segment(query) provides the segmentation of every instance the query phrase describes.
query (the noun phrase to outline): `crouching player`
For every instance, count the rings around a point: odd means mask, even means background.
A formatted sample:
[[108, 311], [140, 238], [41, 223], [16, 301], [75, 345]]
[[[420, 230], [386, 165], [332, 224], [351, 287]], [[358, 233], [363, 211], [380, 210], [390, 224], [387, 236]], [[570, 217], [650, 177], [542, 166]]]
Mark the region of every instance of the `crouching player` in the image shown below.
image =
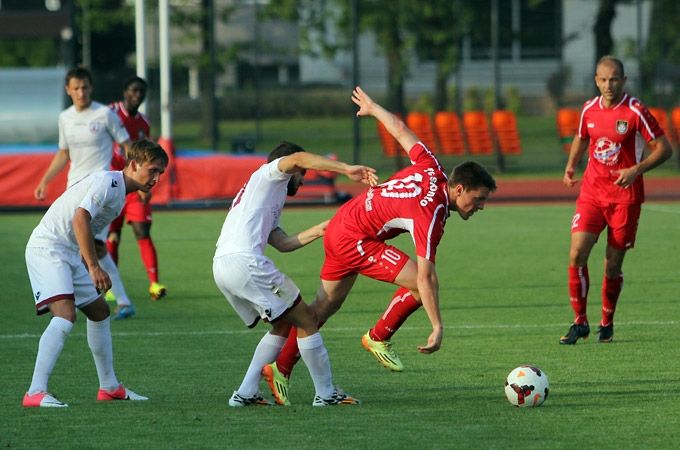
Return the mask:
[[161, 147], [147, 140], [141, 140], [132, 144], [128, 157], [128, 163], [123, 171], [108, 171], [96, 172], [66, 190], [51, 206], [31, 235], [25, 253], [28, 271], [38, 315], [50, 312], [53, 316], [40, 339], [32, 381], [23, 401], [24, 407], [64, 407], [69, 406], [48, 393], [48, 380], [76, 319], [76, 306], [87, 316], [87, 340], [94, 359], [99, 381], [97, 400], [147, 400], [145, 396], [138, 395], [121, 384], [116, 377], [113, 366], [112, 340], [110, 330], [110, 310], [102, 294], [111, 287], [111, 279], [99, 264], [95, 249], [94, 236], [104, 230], [121, 211], [128, 193], [138, 191], [148, 192], [155, 186], [168, 163], [168, 157]]

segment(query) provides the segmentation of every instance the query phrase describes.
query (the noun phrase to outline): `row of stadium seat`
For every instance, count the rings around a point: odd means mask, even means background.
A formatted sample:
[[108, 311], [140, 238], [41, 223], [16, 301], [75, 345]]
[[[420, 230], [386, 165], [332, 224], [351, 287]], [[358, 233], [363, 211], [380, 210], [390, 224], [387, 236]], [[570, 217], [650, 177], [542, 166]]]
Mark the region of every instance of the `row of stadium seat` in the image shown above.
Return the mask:
[[[578, 126], [580, 118], [580, 110], [573, 108], [560, 108], [557, 113], [556, 118], [557, 132], [564, 151], [568, 153], [570, 150], [571, 143], [578, 130]], [[655, 118], [672, 144], [676, 146], [680, 138], [680, 107], [676, 107], [671, 110], [670, 117], [666, 109], [654, 107], [648, 107], [649, 111]]]
[[[407, 114], [405, 121], [407, 125], [429, 149], [438, 154], [451, 155], [462, 155], [468, 152], [472, 154], [493, 154], [495, 143], [503, 154], [516, 155], [521, 153], [521, 146], [516, 117], [513, 112], [505, 110], [496, 110], [491, 115], [491, 127], [486, 113], [479, 111], [468, 111], [463, 114], [462, 126], [458, 114], [454, 112], [446, 111], [437, 112], [434, 116], [421, 112], [411, 112]], [[395, 156], [399, 150], [399, 145], [379, 121], [377, 124], [377, 130], [385, 156]]]

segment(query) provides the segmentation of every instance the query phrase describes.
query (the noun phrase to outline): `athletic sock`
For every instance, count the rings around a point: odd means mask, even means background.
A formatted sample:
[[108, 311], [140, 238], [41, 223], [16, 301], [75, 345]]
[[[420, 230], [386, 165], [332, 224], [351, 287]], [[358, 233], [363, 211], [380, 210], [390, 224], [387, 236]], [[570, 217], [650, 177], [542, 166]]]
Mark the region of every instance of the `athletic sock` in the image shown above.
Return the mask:
[[588, 270], [588, 265], [581, 267], [573, 266], [569, 266], [568, 271], [568, 283], [570, 302], [575, 315], [574, 323], [580, 325], [587, 324], [588, 320], [586, 311], [587, 303], [587, 297], [590, 284]]
[[117, 306], [126, 306], [131, 304], [131, 300], [128, 297], [121, 279], [119, 271], [116, 265], [108, 253], [102, 258], [98, 260], [102, 268], [106, 271], [110, 278], [112, 283], [111, 290], [116, 298]]
[[158, 282], [159, 278], [158, 273], [158, 266], [157, 253], [151, 237], [147, 237], [137, 240], [137, 241], [142, 261], [146, 269], [150, 283]]
[[262, 337], [255, 350], [249, 366], [242, 382], [237, 392], [244, 397], [252, 397], [259, 391], [259, 383], [261, 379], [261, 373], [263, 366], [274, 361], [286, 341], [285, 337], [274, 335], [269, 332]]
[[99, 380], [100, 387], [109, 391], [115, 390], [119, 385], [113, 366], [113, 359], [112, 340], [110, 330], [110, 317], [98, 322], [87, 319], [87, 341], [93, 356]]
[[40, 338], [38, 350], [31, 384], [28, 390], [28, 394], [34, 394], [38, 392], [47, 392], [49, 377], [63, 348], [66, 339], [70, 333], [73, 327], [73, 323], [66, 319], [59, 317], [53, 317]]
[[416, 300], [408, 289], [400, 287], [396, 291], [387, 309], [369, 332], [371, 339], [378, 341], [388, 341], [394, 333], [398, 330], [407, 318], [422, 305]]
[[322, 336], [318, 333], [302, 338], [298, 337], [297, 341], [301, 356], [310, 373], [315, 389], [316, 394], [323, 398], [329, 398], [333, 395], [334, 389], [332, 381], [331, 366], [327, 350], [323, 342]]
[[600, 323], [601, 326], [607, 326], [613, 323], [614, 316], [617, 304], [623, 285], [623, 274], [621, 274], [617, 277], [613, 278], [607, 278], [606, 275], [603, 279], [602, 292], [602, 319]]
[[279, 371], [288, 378], [292, 372], [294, 365], [300, 360], [300, 353], [298, 348], [297, 335], [297, 327], [291, 327], [288, 337], [276, 360], [276, 364]]

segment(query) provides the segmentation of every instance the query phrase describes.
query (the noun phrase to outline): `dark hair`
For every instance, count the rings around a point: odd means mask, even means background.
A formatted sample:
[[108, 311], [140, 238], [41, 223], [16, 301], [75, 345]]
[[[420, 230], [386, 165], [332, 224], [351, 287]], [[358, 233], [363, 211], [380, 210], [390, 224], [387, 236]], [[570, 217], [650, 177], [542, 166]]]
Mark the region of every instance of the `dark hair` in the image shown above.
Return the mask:
[[169, 159], [167, 154], [159, 144], [155, 143], [148, 139], [144, 138], [134, 142], [131, 144], [126, 156], [127, 161], [135, 160], [137, 163], [141, 164], [153, 161], [160, 158], [166, 167], [168, 165]]
[[70, 79], [74, 78], [80, 80], [88, 80], [91, 85], [93, 85], [93, 81], [91, 73], [88, 69], [79, 66], [71, 69], [68, 71], [65, 77], [65, 85], [69, 85]]
[[304, 152], [304, 149], [298, 145], [287, 141], [282, 141], [278, 146], [271, 151], [268, 157], [268, 162], [271, 162], [279, 158], [293, 154], [299, 152]]
[[603, 55], [598, 61], [596, 65], [596, 69], [602, 64], [607, 63], [614, 64], [618, 69], [622, 78], [625, 74], [624, 71], [624, 67], [622, 61], [619, 59], [611, 55]]
[[459, 184], [463, 186], [466, 190], [473, 189], [477, 189], [481, 187], [486, 187], [492, 192], [496, 190], [497, 188], [495, 181], [491, 174], [481, 165], [473, 161], [467, 161], [460, 164], [453, 169], [450, 177], [449, 184], [453, 186]]
[[133, 84], [137, 82], [143, 85], [143, 86], [146, 90], [148, 87], [148, 83], [142, 78], [138, 76], [132, 76], [125, 82], [124, 86], [124, 90], [126, 90]]

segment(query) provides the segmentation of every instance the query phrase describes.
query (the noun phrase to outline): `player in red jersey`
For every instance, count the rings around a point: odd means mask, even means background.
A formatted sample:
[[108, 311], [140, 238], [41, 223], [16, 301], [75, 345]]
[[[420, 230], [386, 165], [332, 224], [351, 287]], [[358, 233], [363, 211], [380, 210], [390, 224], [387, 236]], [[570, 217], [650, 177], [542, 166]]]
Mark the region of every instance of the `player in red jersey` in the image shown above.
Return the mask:
[[[357, 116], [375, 116], [407, 151], [412, 165], [395, 173], [390, 179], [345, 203], [330, 221], [324, 237], [325, 260], [321, 270], [321, 285], [311, 306], [322, 324], [340, 308], [355, 282], [359, 274], [398, 286], [387, 309], [373, 328], [362, 337], [362, 344], [386, 367], [396, 371], [403, 371], [403, 365], [392, 348], [390, 339], [409, 315], [423, 305], [432, 327], [426, 344], [418, 347], [419, 352], [428, 354], [438, 351], [444, 334], [439, 305], [439, 284], [435, 264], [436, 251], [443, 234], [446, 221], [451, 211], [456, 211], [463, 220], [468, 220], [477, 210], [482, 210], [491, 192], [496, 189], [495, 181], [487, 171], [475, 162], [466, 162], [455, 168], [449, 181], [437, 159], [402, 121], [373, 101], [361, 88], [356, 87], [351, 98], [360, 108]], [[277, 361], [263, 367], [263, 373], [278, 404], [287, 404], [288, 378], [298, 358], [294, 328]], [[410, 234], [415, 244], [416, 259], [399, 249], [385, 242], [406, 231]]]
[[[586, 310], [589, 279], [587, 262], [589, 255], [601, 232], [607, 227], [607, 246], [605, 258], [605, 270], [602, 288], [602, 316], [599, 329], [599, 342], [607, 343], [613, 340], [613, 318], [623, 282], [622, 265], [626, 251], [634, 246], [641, 207], [644, 198], [643, 173], [661, 164], [671, 156], [673, 150], [658, 123], [643, 104], [623, 91], [626, 79], [621, 61], [611, 56], [604, 56], [597, 62], [595, 82], [601, 94], [585, 103], [582, 111], [578, 133], [573, 140], [563, 179], [565, 185], [572, 187], [578, 182], [574, 177], [576, 166], [587, 149], [589, 157], [571, 226], [571, 242], [568, 273], [569, 297], [576, 317], [567, 334], [560, 338], [560, 344], [575, 344], [579, 338], [587, 338], [590, 331]], [[649, 157], [642, 159], [646, 141]]]
[[[118, 263], [118, 253], [123, 223], [126, 219], [131, 226], [135, 235], [143, 263], [146, 269], [150, 284], [149, 293], [153, 300], [158, 300], [166, 294], [166, 289], [159, 281], [157, 253], [150, 233], [152, 221], [152, 211], [150, 203], [151, 194], [140, 192], [128, 193], [124, 208], [120, 216], [111, 224], [107, 241], [108, 250], [115, 262]], [[138, 110], [145, 99], [147, 87], [146, 80], [136, 76], [129, 79], [124, 85], [123, 100], [110, 105], [111, 109], [118, 115], [133, 141], [150, 137], [150, 124], [148, 118]], [[115, 319], [121, 319], [133, 316], [135, 312], [133, 305], [119, 304]], [[125, 157], [121, 153], [119, 149], [115, 149], [111, 168], [118, 170], [125, 165]], [[110, 293], [107, 298], [111, 298]]]

